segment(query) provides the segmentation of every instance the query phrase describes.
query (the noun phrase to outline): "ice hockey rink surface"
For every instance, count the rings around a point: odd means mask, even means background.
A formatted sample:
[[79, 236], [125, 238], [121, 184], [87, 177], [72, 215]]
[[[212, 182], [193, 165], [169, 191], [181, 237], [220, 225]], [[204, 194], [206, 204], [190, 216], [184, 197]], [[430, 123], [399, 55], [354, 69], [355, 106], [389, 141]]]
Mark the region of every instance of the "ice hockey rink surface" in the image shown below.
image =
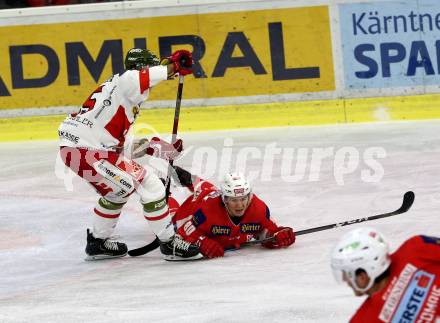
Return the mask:
[[[91, 223], [92, 210], [97, 198], [96, 193], [78, 178], [74, 179], [70, 191], [54, 172], [57, 153], [57, 141], [8, 143], [0, 143], [0, 265], [0, 322], [259, 322], [347, 322], [363, 299], [354, 297], [349, 288], [334, 281], [329, 265], [330, 252], [339, 237], [360, 224], [299, 236], [293, 247], [281, 250], [266, 250], [259, 247], [250, 247], [226, 253], [224, 258], [205, 261], [172, 263], [163, 261], [158, 249], [141, 257], [85, 262], [86, 227]], [[248, 158], [246, 173], [266, 170], [264, 175], [252, 180], [254, 192], [269, 205], [273, 219], [280, 225], [291, 226], [297, 230], [363, 217], [394, 210], [400, 206], [404, 191], [413, 190], [416, 196], [412, 209], [405, 214], [366, 223], [381, 230], [389, 240], [392, 250], [414, 234], [440, 235], [440, 121], [418, 121], [346, 125], [256, 129], [181, 134], [188, 152], [177, 164], [186, 168], [203, 166], [200, 158], [192, 160], [200, 147], [220, 153], [225, 147], [225, 138], [232, 139], [231, 160], [233, 166], [244, 147], [251, 147], [256, 157], [274, 142], [283, 154], [299, 147], [310, 154], [313, 149], [332, 149], [335, 153], [345, 149], [359, 152], [359, 162], [354, 170], [340, 178], [335, 175], [335, 156], [324, 158], [319, 169], [311, 167], [310, 159], [302, 161], [305, 169], [293, 182], [283, 179], [282, 154], [276, 155], [272, 166], [264, 166], [263, 158]], [[116, 233], [132, 248], [141, 246], [152, 240], [153, 236], [144, 220], [136, 197], [132, 197], [122, 214]], [[387, 156], [376, 159], [384, 169], [382, 180], [370, 183], [362, 179], [362, 171], [372, 170], [363, 161], [364, 152], [370, 147], [381, 147]], [[217, 183], [221, 165], [210, 159], [205, 166], [214, 170], [213, 181]], [[186, 192], [179, 189], [175, 194], [181, 200]], [[293, 167], [298, 155], [294, 154]]]

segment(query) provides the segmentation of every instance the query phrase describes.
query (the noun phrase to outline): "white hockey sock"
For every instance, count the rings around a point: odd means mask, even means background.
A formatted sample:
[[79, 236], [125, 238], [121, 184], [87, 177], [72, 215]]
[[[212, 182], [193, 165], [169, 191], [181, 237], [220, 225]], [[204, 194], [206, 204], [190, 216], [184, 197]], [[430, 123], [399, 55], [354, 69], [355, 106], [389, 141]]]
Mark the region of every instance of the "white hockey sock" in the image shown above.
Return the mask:
[[144, 211], [143, 213], [145, 218], [148, 222], [151, 229], [161, 241], [169, 241], [174, 235], [174, 228], [171, 220], [171, 216], [169, 212], [168, 205], [158, 210], [152, 211], [147, 211], [146, 205], [144, 205]]
[[112, 235], [118, 221], [121, 211], [123, 204], [119, 205], [114, 204], [102, 198], [101, 198], [96, 205], [94, 210], [93, 221], [93, 235], [95, 238], [99, 238], [103, 239], [108, 238]]
[[161, 241], [168, 241], [174, 236], [174, 228], [172, 224], [171, 217], [165, 195], [165, 188], [164, 186], [157, 176], [152, 173], [147, 175], [142, 182], [141, 186], [137, 190], [141, 197], [141, 202], [143, 206], [143, 212], [144, 216], [149, 223], [151, 229]]

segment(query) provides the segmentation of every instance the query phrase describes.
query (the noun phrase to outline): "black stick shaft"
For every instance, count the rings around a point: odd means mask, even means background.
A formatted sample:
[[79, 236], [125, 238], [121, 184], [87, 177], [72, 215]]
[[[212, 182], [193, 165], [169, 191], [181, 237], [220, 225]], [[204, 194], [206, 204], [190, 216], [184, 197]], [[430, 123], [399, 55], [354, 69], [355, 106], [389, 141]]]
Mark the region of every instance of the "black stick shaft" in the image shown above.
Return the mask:
[[[179, 81], [177, 93], [176, 104], [174, 118], [172, 134], [172, 139], [171, 144], [174, 144], [176, 140], [179, 122], [180, 114], [181, 103], [183, 91], [184, 77], [183, 75], [179, 75]], [[168, 172], [167, 176], [166, 187], [166, 194], [167, 200], [170, 193], [171, 175], [173, 163], [173, 162], [172, 158], [169, 162]]]
[[[176, 104], [174, 118], [172, 134], [172, 138], [171, 145], [176, 141], [177, 134], [180, 115], [180, 110], [183, 90], [184, 76], [179, 75], [179, 81], [177, 93]], [[159, 247], [160, 243], [157, 237], [152, 242], [142, 247], [130, 250], [128, 252], [129, 255], [134, 257], [142, 255], [154, 250]], [[173, 159], [169, 160], [168, 172], [165, 187], [166, 185], [166, 195], [167, 201], [170, 194], [171, 175], [173, 163]]]
[[[411, 191], [407, 191], [404, 195], [402, 204], [399, 209], [394, 211], [377, 215], [357, 219], [321, 226], [315, 227], [307, 229], [296, 231], [295, 234], [297, 236], [317, 232], [345, 226], [359, 223], [388, 217], [396, 215], [407, 212], [411, 207], [415, 198], [415, 194]], [[274, 237], [270, 237], [265, 239], [260, 240], [256, 240], [245, 243], [244, 245], [250, 245], [262, 243], [274, 240]]]
[[377, 215], [356, 219], [327, 225], [316, 227], [298, 231], [296, 232], [296, 236], [330, 229], [359, 223], [388, 217], [400, 214], [405, 212], [409, 210], [412, 205], [414, 201], [415, 196], [412, 191], [407, 191], [404, 195], [402, 204], [400, 208], [394, 211]]
[[[295, 232], [296, 236], [301, 235], [327, 230], [339, 227], [345, 226], [378, 219], [392, 216], [404, 213], [408, 211], [411, 207], [415, 198], [415, 194], [411, 191], [407, 191], [404, 195], [402, 204], [397, 210], [390, 212], [372, 216], [342, 222], [306, 229]], [[135, 256], [142, 255], [154, 249], [154, 244], [156, 242], [158, 246], [158, 241], [153, 241], [150, 246], [146, 246], [133, 250], [129, 251], [130, 256]], [[273, 241], [275, 237], [270, 237], [263, 239], [250, 241], [242, 244], [242, 246], [253, 245], [260, 244], [266, 242]], [[151, 246], [153, 249], [150, 250]]]

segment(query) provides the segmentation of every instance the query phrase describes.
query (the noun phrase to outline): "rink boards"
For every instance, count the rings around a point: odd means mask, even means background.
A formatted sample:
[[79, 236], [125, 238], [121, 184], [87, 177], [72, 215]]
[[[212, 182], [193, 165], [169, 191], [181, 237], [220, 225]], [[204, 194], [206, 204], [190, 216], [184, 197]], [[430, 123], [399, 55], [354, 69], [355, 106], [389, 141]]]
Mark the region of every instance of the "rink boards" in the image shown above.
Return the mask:
[[[436, 104], [440, 91], [440, 14], [435, 0], [399, 1], [368, 1], [362, 2], [335, 0], [309, 1], [243, 1], [236, 3], [225, 0], [207, 2], [192, 0], [182, 5], [172, 1], [162, 1], [160, 5], [145, 1], [105, 4], [67, 6], [0, 11], [0, 37], [4, 40], [0, 46], [0, 118], [63, 114], [76, 110], [93, 89], [111, 75], [122, 71], [124, 53], [133, 46], [148, 47], [162, 57], [181, 47], [192, 50], [195, 58], [194, 75], [185, 78], [183, 108], [193, 107], [182, 122], [182, 131], [237, 128], [436, 118], [440, 117]], [[61, 117], [43, 117], [33, 121], [32, 132], [23, 130], [29, 119], [2, 121], [0, 140], [35, 139], [52, 139]], [[176, 81], [166, 81], [153, 89], [148, 108], [169, 108], [175, 105]], [[144, 111], [142, 122], [150, 123], [160, 132], [169, 130], [172, 111]], [[214, 112], [217, 122], [212, 122]]]
[[[251, 128], [308, 125], [329, 124], [399, 120], [411, 120], [440, 118], [439, 108], [434, 102], [439, 102], [440, 95], [421, 95], [423, 96], [375, 98], [362, 99], [309, 101], [283, 103], [251, 104], [236, 106], [224, 106], [181, 108], [179, 132]], [[49, 116], [5, 118], [0, 120], [0, 141], [45, 140], [57, 139], [57, 129], [64, 116], [54, 115]], [[154, 133], [171, 133], [174, 115], [174, 109], [151, 109], [142, 111], [134, 126], [134, 136], [150, 135]]]

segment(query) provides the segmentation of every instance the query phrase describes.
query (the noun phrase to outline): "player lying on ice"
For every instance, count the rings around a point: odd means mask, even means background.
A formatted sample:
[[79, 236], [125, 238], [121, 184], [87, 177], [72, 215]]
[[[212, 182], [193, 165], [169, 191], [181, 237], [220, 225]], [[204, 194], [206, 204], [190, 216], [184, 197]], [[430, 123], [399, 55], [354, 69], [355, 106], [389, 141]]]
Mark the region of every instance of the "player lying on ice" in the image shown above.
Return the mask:
[[78, 175], [92, 185], [100, 196], [92, 213], [93, 219], [93, 229], [87, 231], [86, 259], [91, 260], [126, 256], [127, 248], [125, 243], [115, 241], [110, 238], [117, 223], [123, 207], [134, 192], [139, 194], [145, 218], [153, 231], [160, 240], [161, 251], [165, 254], [171, 254], [174, 243], [174, 231], [163, 184], [155, 174], [146, 171], [142, 166], [123, 154], [123, 150], [127, 133], [137, 118], [141, 106], [148, 97], [150, 88], [178, 73], [182, 75], [192, 74], [192, 54], [185, 50], [178, 50], [160, 63], [158, 58], [148, 50], [136, 48], [129, 50], [125, 59], [126, 72], [114, 75], [95, 90], [84, 103], [78, 113], [70, 115], [63, 121], [58, 130], [60, 141], [60, 155], [64, 163]]
[[411, 238], [404, 242], [394, 253], [390, 254], [388, 245], [381, 233], [372, 228], [359, 228], [349, 232], [342, 237], [333, 250], [331, 261], [331, 267], [338, 282], [346, 282], [357, 296], [367, 295], [368, 297], [350, 320], [351, 323], [372, 322], [440, 322], [440, 238], [419, 235]]
[[[266, 204], [254, 194], [248, 181], [240, 173], [226, 174], [224, 180], [221, 184], [219, 189], [209, 182], [202, 180], [176, 165], [174, 168], [181, 184], [189, 188], [193, 193], [178, 208], [173, 217], [173, 222], [177, 230], [176, 239], [181, 239], [181, 243], [174, 248], [173, 254], [166, 254], [164, 259], [174, 261], [199, 259], [203, 257], [208, 258], [222, 257], [226, 249], [237, 249], [244, 243], [254, 239], [260, 239], [274, 236], [275, 240], [261, 244], [267, 248], [281, 248], [291, 246], [295, 241], [295, 234], [292, 228], [279, 226], [270, 218], [270, 211]], [[187, 249], [196, 251], [197, 247], [200, 252], [192, 256], [188, 253], [182, 252]], [[175, 199], [169, 197], [170, 205], [176, 205]]]

